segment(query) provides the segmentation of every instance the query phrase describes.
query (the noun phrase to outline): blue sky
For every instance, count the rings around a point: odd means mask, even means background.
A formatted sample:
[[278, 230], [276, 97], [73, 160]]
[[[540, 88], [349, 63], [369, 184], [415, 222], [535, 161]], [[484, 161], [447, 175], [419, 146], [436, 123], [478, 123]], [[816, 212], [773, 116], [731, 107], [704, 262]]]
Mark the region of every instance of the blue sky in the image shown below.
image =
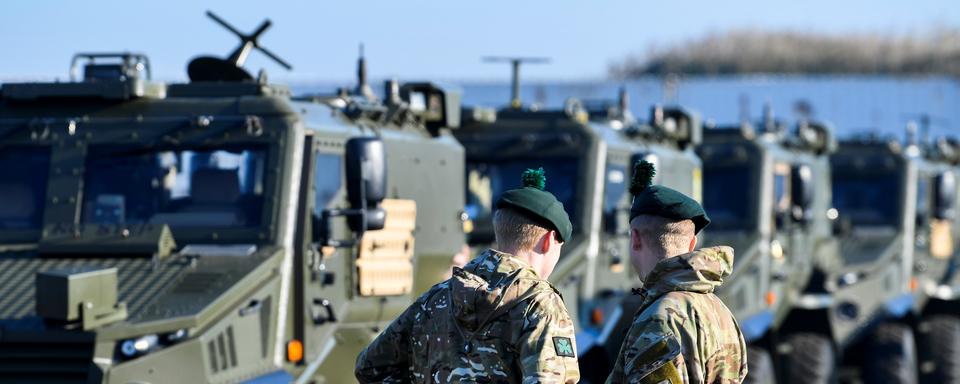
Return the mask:
[[507, 79], [507, 66], [480, 63], [481, 55], [551, 56], [553, 63], [526, 69], [527, 78], [576, 80], [604, 78], [608, 64], [630, 53], [643, 52], [652, 45], [665, 45], [694, 38], [709, 32], [744, 27], [821, 31], [835, 33], [878, 32], [904, 33], [922, 32], [931, 25], [960, 26], [960, 3], [955, 0], [849, 0], [763, 1], [756, 0], [670, 1], [613, 0], [607, 1], [525, 0], [445, 1], [249, 1], [231, 0], [201, 1], [11, 0], [0, 4], [0, 79], [39, 79], [66, 78], [70, 56], [75, 52], [130, 50], [148, 53], [157, 79], [184, 80], [187, 60], [200, 53], [225, 55], [235, 47], [235, 37], [204, 17], [204, 10], [214, 10], [242, 31], [252, 31], [267, 16], [275, 23], [261, 42], [294, 65], [294, 72], [286, 72], [255, 52], [247, 63], [249, 69], [267, 68], [273, 79], [292, 81], [345, 81], [353, 78], [358, 43], [365, 42], [371, 77], [376, 78], [474, 80]]

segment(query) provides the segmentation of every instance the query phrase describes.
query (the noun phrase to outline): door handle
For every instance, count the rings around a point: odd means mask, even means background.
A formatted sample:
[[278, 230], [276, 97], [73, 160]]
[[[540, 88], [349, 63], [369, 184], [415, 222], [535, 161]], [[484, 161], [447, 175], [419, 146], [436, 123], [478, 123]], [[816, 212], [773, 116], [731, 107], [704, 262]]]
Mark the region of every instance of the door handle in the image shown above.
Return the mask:
[[[337, 320], [330, 301], [324, 298], [313, 298], [313, 306], [311, 309], [311, 316], [312, 320], [315, 325], [321, 325], [330, 322], [336, 322]], [[322, 308], [324, 313], [320, 313]]]
[[262, 301], [258, 299], [254, 299], [249, 302], [247, 306], [244, 307], [239, 310], [239, 315], [242, 317], [252, 314], [252, 313], [259, 312], [262, 306]]

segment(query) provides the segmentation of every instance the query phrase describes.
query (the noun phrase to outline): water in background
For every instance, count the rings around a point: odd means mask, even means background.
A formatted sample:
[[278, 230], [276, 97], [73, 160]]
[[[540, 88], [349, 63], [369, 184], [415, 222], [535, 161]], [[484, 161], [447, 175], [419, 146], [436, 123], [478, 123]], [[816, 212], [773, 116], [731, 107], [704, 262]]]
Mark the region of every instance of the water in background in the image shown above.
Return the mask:
[[[931, 136], [950, 135], [957, 136], [956, 128], [960, 127], [960, 81], [947, 77], [830, 76], [772, 76], [690, 78], [666, 82], [659, 78], [648, 78], [623, 82], [607, 81], [585, 82], [530, 82], [522, 86], [521, 96], [525, 104], [536, 103], [548, 108], [560, 108], [568, 97], [584, 99], [616, 99], [619, 86], [625, 86], [631, 101], [631, 110], [639, 119], [646, 119], [650, 105], [657, 103], [678, 104], [698, 110], [704, 119], [723, 125], [737, 123], [746, 114], [758, 119], [764, 104], [769, 103], [777, 116], [789, 121], [807, 114], [816, 118], [832, 122], [841, 136], [867, 131], [900, 136], [907, 121], [920, 121], [923, 114], [929, 116], [929, 132]], [[509, 82], [462, 82], [464, 105], [499, 107], [509, 103]], [[313, 84], [292, 86], [294, 93], [328, 93], [335, 89], [335, 85]]]

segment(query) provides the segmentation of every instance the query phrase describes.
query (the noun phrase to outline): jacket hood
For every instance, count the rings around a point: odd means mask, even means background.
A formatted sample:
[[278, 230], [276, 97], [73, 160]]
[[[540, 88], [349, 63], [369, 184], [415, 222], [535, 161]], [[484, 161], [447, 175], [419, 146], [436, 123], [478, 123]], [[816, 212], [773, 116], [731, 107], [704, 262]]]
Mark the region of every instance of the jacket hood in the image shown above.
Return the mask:
[[647, 298], [655, 298], [670, 291], [682, 291], [702, 293], [711, 293], [723, 283], [723, 278], [732, 274], [734, 258], [734, 249], [727, 246], [716, 246], [665, 259], [658, 262], [644, 283], [644, 291]]
[[462, 268], [454, 268], [449, 287], [454, 317], [460, 326], [469, 331], [475, 331], [482, 327], [487, 321], [508, 311], [513, 307], [527, 299], [552, 288], [545, 280], [540, 279], [532, 267], [522, 260], [513, 256], [489, 248]]

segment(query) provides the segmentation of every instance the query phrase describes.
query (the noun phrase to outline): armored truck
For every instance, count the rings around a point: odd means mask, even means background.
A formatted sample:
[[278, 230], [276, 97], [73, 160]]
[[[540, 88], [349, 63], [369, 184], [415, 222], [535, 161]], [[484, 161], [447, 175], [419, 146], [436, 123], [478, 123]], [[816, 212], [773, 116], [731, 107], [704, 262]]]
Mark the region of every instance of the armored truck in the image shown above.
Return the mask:
[[588, 101], [568, 100], [563, 109], [538, 109], [522, 105], [515, 96], [511, 106], [498, 110], [495, 123], [467, 124], [453, 132], [466, 150], [466, 211], [474, 227], [468, 235], [469, 244], [475, 248], [487, 247], [493, 244], [492, 215], [494, 205], [500, 194], [519, 185], [520, 175], [525, 169], [544, 167], [548, 188], [563, 204], [573, 221], [574, 235], [564, 246], [559, 263], [550, 278], [561, 293], [578, 330], [577, 346], [584, 382], [603, 382], [619, 350], [622, 339], [638, 303], [629, 302], [631, 288], [641, 285], [629, 262], [629, 209], [631, 200], [628, 187], [634, 162], [644, 158], [656, 164], [659, 168], [657, 183], [667, 185], [694, 196], [699, 196], [700, 163], [692, 148], [700, 138], [700, 122], [696, 114], [686, 109], [654, 107], [650, 124], [640, 124], [630, 117], [624, 92], [619, 101]]
[[712, 221], [703, 236], [703, 246], [726, 245], [734, 247], [736, 254], [733, 273], [717, 293], [736, 316], [748, 345], [749, 382], [773, 382], [775, 373], [771, 354], [776, 350], [773, 343], [811, 275], [816, 256], [832, 246], [830, 227], [826, 213], [830, 207], [828, 155], [835, 147], [831, 126], [824, 123], [805, 121], [791, 129], [768, 113], [758, 125], [744, 123], [734, 126], [705, 129], [703, 144], [696, 149], [703, 162], [703, 203]]
[[841, 244], [842, 266], [822, 273], [822, 290], [833, 297], [828, 301], [823, 299], [825, 310], [819, 312], [822, 326], [828, 325], [838, 350], [844, 351], [843, 364], [861, 368], [859, 374], [867, 381], [900, 382], [915, 382], [917, 376], [915, 336], [910, 324], [911, 309], [916, 305], [918, 282], [915, 272], [915, 257], [920, 230], [918, 224], [927, 220], [928, 213], [920, 205], [929, 206], [929, 169], [922, 181], [918, 176], [921, 168], [929, 168], [923, 162], [921, 148], [914, 142], [903, 143], [896, 140], [867, 136], [843, 141], [831, 159], [835, 230]]
[[428, 83], [386, 84], [382, 101], [375, 100], [362, 80], [357, 90], [326, 96], [292, 97], [286, 87], [268, 83], [265, 71], [253, 78], [241, 65], [253, 48], [276, 58], [256, 42], [270, 22], [245, 35], [209, 14], [241, 38], [242, 44], [226, 59], [203, 56], [190, 62], [190, 83], [167, 84], [151, 81], [148, 57], [136, 53], [78, 55], [74, 61], [76, 81], [49, 83], [7, 83], [0, 88], [0, 309], [0, 382], [234, 382], [252, 380], [350, 382], [356, 354], [419, 293], [417, 287], [438, 282], [463, 242], [463, 188], [452, 180], [464, 179], [463, 149], [448, 132], [459, 125], [459, 93]]
[[[860, 348], [875, 348], [877, 343], [884, 340], [891, 345], [898, 343], [903, 346], [903, 353], [887, 358], [886, 372], [901, 381], [914, 380], [918, 377], [924, 382], [960, 382], [960, 368], [957, 364], [960, 351], [960, 320], [957, 316], [958, 302], [956, 287], [957, 229], [956, 202], [958, 191], [956, 183], [958, 156], [956, 141], [944, 137], [930, 143], [927, 139], [915, 140], [915, 127], [907, 127], [910, 137], [898, 152], [901, 144], [887, 140], [887, 151], [875, 149], [875, 153], [887, 153], [893, 150], [903, 158], [900, 170], [892, 169], [902, 175], [905, 188], [913, 189], [912, 195], [888, 193], [886, 197], [889, 201], [873, 197], [878, 212], [884, 207], [892, 211], [895, 204], [904, 207], [900, 215], [909, 215], [908, 209], [912, 209], [912, 215], [903, 218], [914, 223], [913, 236], [904, 235], [904, 247], [911, 251], [908, 284], [910, 295], [904, 296], [894, 321], [884, 325], [883, 331], [889, 334], [876, 334], [873, 344], [867, 343]], [[871, 189], [885, 186], [879, 180], [863, 187]], [[862, 363], [865, 370], [883, 368], [871, 365], [866, 359]], [[859, 192], [872, 197], [872, 192]], [[863, 211], [862, 204], [853, 206]], [[855, 210], [850, 215], [858, 215], [860, 211]], [[915, 364], [919, 372], [910, 369]], [[842, 163], [847, 168], [852, 168], [850, 164]], [[866, 358], [873, 357], [869, 351]], [[873, 159], [865, 158], [862, 163]], [[885, 185], [893, 191], [892, 185]], [[903, 306], [909, 306], [905, 312]]]
[[916, 286], [914, 307], [910, 318], [916, 338], [919, 373], [921, 382], [959, 383], [960, 377], [960, 294], [956, 268], [958, 259], [957, 242], [958, 229], [957, 220], [957, 196], [960, 191], [957, 187], [958, 165], [960, 161], [960, 144], [954, 139], [942, 137], [932, 142], [923, 141], [919, 145], [922, 157], [917, 166], [916, 230], [914, 241], [913, 272]]

